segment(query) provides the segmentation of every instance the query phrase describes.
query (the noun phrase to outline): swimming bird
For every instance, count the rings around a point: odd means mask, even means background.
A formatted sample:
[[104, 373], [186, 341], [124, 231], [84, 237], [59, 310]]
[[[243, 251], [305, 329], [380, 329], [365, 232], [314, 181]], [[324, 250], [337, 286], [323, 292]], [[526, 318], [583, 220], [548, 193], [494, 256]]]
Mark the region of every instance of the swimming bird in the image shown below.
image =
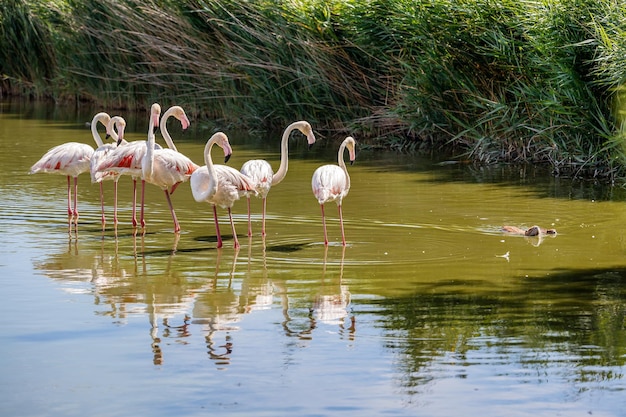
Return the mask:
[[[272, 186], [281, 182], [285, 177], [288, 170], [288, 144], [290, 135], [292, 131], [297, 129], [305, 135], [309, 145], [309, 147], [313, 145], [316, 139], [309, 123], [305, 121], [299, 121], [291, 124], [286, 128], [282, 136], [281, 145], [281, 157], [278, 171], [274, 173], [272, 167], [267, 161], [260, 159], [249, 160], [242, 165], [241, 172], [248, 177], [254, 182], [256, 195], [262, 199], [262, 235], [266, 236], [265, 221], [267, 196]], [[248, 221], [248, 236], [252, 236], [250, 202], [251, 193], [247, 193]]]
[[355, 159], [355, 151], [356, 141], [351, 137], [347, 137], [342, 143], [338, 152], [338, 165], [331, 164], [322, 166], [316, 169], [312, 177], [312, 190], [321, 207], [324, 232], [324, 244], [328, 245], [324, 208], [324, 204], [328, 202], [335, 201], [338, 207], [343, 246], [346, 246], [342, 213], [342, 199], [347, 196], [350, 188], [350, 178], [342, 155], [347, 147], [351, 165]]
[[231, 209], [235, 201], [248, 192], [255, 192], [254, 184], [252, 180], [232, 167], [221, 165], [214, 165], [211, 156], [211, 148], [216, 144], [224, 150], [225, 162], [230, 158], [232, 151], [228, 138], [223, 132], [217, 132], [210, 138], [205, 147], [204, 152], [205, 165], [197, 169], [191, 176], [190, 183], [194, 199], [198, 202], [206, 202], [212, 205], [217, 236], [217, 247], [221, 248], [223, 244], [219, 226], [216, 206], [227, 209], [232, 229], [235, 249], [240, 247], [236, 232]]

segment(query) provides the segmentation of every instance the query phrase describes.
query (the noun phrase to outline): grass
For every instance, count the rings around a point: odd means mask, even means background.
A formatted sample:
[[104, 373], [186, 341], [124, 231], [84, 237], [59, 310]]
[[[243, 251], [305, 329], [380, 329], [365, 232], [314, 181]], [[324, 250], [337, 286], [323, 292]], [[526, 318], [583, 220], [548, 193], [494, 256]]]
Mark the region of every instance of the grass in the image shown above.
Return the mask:
[[181, 104], [193, 115], [220, 125], [274, 129], [297, 119], [307, 119], [321, 132], [330, 136], [351, 134], [375, 146], [387, 146], [404, 151], [437, 147], [453, 148], [461, 157], [484, 163], [520, 161], [551, 164], [558, 175], [588, 176], [608, 181], [626, 177], [624, 130], [626, 118], [626, 6], [616, 0], [267, 0], [187, 0], [118, 0], [7, 0], [0, 5], [0, 65], [2, 93], [48, 97], [58, 100], [90, 100], [106, 108], [144, 109], [153, 101]]

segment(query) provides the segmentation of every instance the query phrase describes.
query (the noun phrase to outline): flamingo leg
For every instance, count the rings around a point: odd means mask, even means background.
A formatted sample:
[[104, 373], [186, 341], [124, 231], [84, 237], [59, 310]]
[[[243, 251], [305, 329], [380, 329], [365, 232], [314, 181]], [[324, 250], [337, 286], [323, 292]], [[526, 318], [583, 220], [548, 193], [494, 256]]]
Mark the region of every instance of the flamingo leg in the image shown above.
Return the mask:
[[325, 246], [327, 246], [329, 242], [328, 242], [326, 225], [324, 208], [324, 204], [321, 204], [322, 219], [324, 234], [324, 242]]
[[262, 236], [265, 236], [266, 234], [265, 224], [266, 214], [266, 201], [267, 201], [266, 197], [263, 197], [262, 200]]
[[140, 219], [140, 223], [142, 227], [143, 228], [144, 228], [146, 224], [144, 216], [145, 193], [145, 186], [146, 182], [142, 178], [142, 187], [141, 198]]
[[217, 238], [217, 248], [221, 248], [223, 244], [221, 234], [219, 229], [219, 225], [217, 213], [216, 205], [213, 205], [213, 209], [215, 226], [216, 230]]
[[73, 212], [74, 212], [75, 223], [77, 224], [78, 222], [79, 214], [77, 208], [77, 199], [78, 177], [74, 177], [74, 208]]
[[72, 217], [73, 216], [73, 212], [71, 206], [71, 177], [69, 176], [67, 176], [67, 208], [68, 216]]
[[103, 185], [101, 181], [99, 184], [100, 191], [101, 207], [101, 220], [103, 228], [103, 230], [106, 222], [104, 207], [104, 200]]
[[248, 220], [248, 235], [249, 237], [252, 236], [251, 217], [251, 212], [250, 201], [251, 199], [249, 195], [247, 198]]
[[115, 181], [114, 179], [114, 224], [118, 224], [117, 210], [117, 206], [118, 198], [117, 200], [118, 190], [118, 183], [119, 175]]
[[176, 233], [180, 232], [180, 226], [175, 213], [173, 205], [171, 201], [170, 192], [169, 193], [167, 189], [164, 190], [166, 197], [167, 201], [170, 209], [174, 224], [174, 232]]
[[240, 245], [237, 236], [234, 223], [232, 216], [231, 208], [229, 206], [228, 211], [229, 217], [231, 225], [234, 241], [234, 248], [236, 249], [240, 248]]
[[137, 182], [136, 178], [133, 178], [133, 191], [132, 212], [132, 221], [133, 227], [137, 227], [136, 208], [136, 194]]
[[344, 227], [342, 213], [342, 206], [340, 203], [338, 206], [338, 210], [339, 214], [340, 224], [342, 239], [342, 244], [345, 248], [346, 244], [346, 241], [344, 231]]

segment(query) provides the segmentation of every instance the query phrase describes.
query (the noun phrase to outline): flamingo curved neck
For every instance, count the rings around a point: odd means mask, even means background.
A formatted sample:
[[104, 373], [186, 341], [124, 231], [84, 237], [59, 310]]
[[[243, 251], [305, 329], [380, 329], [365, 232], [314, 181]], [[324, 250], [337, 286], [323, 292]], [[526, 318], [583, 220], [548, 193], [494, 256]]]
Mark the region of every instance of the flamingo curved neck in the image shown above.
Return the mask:
[[91, 130], [93, 138], [96, 143], [98, 148], [103, 146], [104, 144], [97, 130], [97, 124], [98, 122], [102, 123], [106, 128], [110, 121], [110, 117], [108, 114], [103, 112], [104, 113], [99, 113], [95, 115], [92, 121], [91, 126]]
[[291, 132], [300, 126], [300, 122], [294, 122], [287, 127], [283, 133], [281, 143], [281, 156], [280, 165], [278, 171], [273, 175], [272, 180], [272, 185], [280, 183], [285, 177], [288, 170], [288, 145], [289, 139]]
[[163, 116], [160, 124], [160, 128], [162, 133], [162, 135], [166, 143], [169, 148], [175, 151], [177, 151], [177, 149], [167, 129], [167, 121], [173, 114], [173, 110], [171, 107]]
[[155, 141], [155, 134], [149, 134], [148, 137], [146, 146], [147, 146], [145, 155], [144, 155], [142, 163], [142, 171], [144, 179], [147, 179], [151, 177], [153, 170], [154, 153]]
[[115, 129], [117, 119], [117, 115], [116, 117], [111, 118], [108, 123], [108, 127], [107, 130], [109, 134], [113, 140], [116, 144], [119, 138], [118, 134]]
[[146, 152], [142, 161], [142, 172], [144, 179], [151, 177], [153, 169], [154, 151], [155, 144], [154, 123], [154, 117], [150, 117], [149, 127], [148, 130], [147, 147]]
[[216, 170], [213, 164], [211, 154], [211, 150], [213, 146], [216, 142], [215, 138], [211, 138], [207, 143], [205, 147], [204, 154], [205, 164], [207, 168], [209, 178], [209, 182], [207, 187], [205, 191], [200, 194], [198, 201], [208, 200], [211, 197], [216, 193], [218, 184]]
[[346, 179], [346, 191], [350, 189], [350, 178], [344, 159], [344, 153], [346, 148], [346, 144], [345, 142], [341, 144], [341, 145], [338, 152], [338, 164], [340, 168], [344, 171]]

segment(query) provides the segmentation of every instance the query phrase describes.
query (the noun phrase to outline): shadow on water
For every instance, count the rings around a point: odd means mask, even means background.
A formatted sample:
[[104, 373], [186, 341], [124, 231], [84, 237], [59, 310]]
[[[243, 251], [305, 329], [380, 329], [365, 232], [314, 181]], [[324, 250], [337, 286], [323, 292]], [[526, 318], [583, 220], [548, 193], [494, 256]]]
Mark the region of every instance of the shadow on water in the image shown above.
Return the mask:
[[[402, 375], [404, 389], [413, 393], [433, 380], [433, 370], [451, 362], [461, 365], [451, 377], [464, 378], [471, 372], [470, 365], [479, 365], [502, 361], [518, 356], [525, 378], [538, 381], [559, 375], [581, 390], [588, 390], [590, 385], [610, 381], [618, 385], [613, 389], [626, 390], [622, 368], [626, 361], [626, 268], [573, 271], [554, 271], [547, 280], [544, 276], [521, 278], [516, 290], [496, 291], [492, 294], [476, 292], [471, 289], [476, 283], [455, 282], [456, 291], [450, 289], [450, 283], [441, 283], [446, 291], [438, 291], [437, 286], [425, 285], [412, 295], [378, 300], [382, 324], [385, 328], [388, 336], [386, 348], [396, 352], [402, 360], [398, 370]], [[547, 351], [554, 352], [550, 355], [541, 355]]]
[[[217, 236], [215, 235], [211, 235], [207, 236], [198, 236], [193, 239], [199, 242], [205, 242], [216, 243], [217, 241]], [[224, 241], [229, 241], [233, 239], [233, 235], [231, 234], [222, 234], [221, 236]]]
[[291, 253], [300, 251], [312, 245], [309, 243], [291, 243], [293, 244], [276, 245], [268, 246], [266, 251], [276, 252]]

